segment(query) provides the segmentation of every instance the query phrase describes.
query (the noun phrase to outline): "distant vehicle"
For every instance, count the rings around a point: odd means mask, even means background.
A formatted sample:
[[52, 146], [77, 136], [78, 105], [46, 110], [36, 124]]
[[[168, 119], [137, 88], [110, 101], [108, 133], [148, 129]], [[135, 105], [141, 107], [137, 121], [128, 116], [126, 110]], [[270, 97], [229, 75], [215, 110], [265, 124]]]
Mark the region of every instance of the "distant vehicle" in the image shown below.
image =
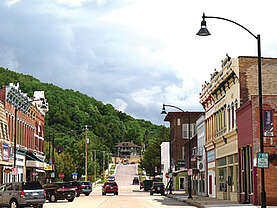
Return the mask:
[[46, 199], [50, 201], [51, 202], [55, 202], [58, 200], [67, 200], [70, 202], [72, 202], [74, 200], [75, 196], [75, 187], [71, 184], [68, 182], [56, 182], [58, 183], [53, 183], [45, 184], [44, 186], [46, 193]]
[[71, 181], [73, 182], [69, 182], [75, 187], [76, 197], [78, 197], [82, 194], [87, 195], [85, 196], [89, 196], [89, 195], [92, 191], [92, 186], [91, 182], [87, 181]]
[[123, 162], [124, 165], [127, 165], [128, 163], [127, 159], [124, 159]]
[[136, 175], [133, 179], [133, 185], [139, 185], [139, 179]]
[[16, 183], [11, 183], [3, 184], [0, 188], [0, 206], [7, 206], [13, 208], [17, 208], [25, 206], [31, 206], [35, 207], [42, 208], [44, 203], [45, 203], [45, 194], [44, 190], [42, 186], [39, 182], [14, 182]]
[[115, 181], [115, 176], [109, 176], [108, 179], [108, 181]]
[[118, 186], [116, 182], [114, 181], [107, 181], [109, 182], [105, 182], [102, 188], [102, 195], [106, 195], [108, 193], [113, 193], [114, 195], [118, 195]]
[[129, 164], [135, 164], [135, 162], [133, 161]]
[[161, 182], [153, 182], [150, 192], [150, 195], [153, 195], [155, 193], [163, 195], [165, 195], [165, 188], [163, 183]]

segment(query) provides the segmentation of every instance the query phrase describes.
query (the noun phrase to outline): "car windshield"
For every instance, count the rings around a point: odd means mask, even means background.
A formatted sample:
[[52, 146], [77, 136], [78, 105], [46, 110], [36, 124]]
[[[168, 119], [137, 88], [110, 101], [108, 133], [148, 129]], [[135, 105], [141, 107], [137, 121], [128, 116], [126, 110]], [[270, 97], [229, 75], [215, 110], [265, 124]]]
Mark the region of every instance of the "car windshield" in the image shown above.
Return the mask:
[[91, 183], [89, 182], [81, 182], [81, 185], [91, 185]]
[[162, 183], [153, 183], [153, 186], [164, 186], [164, 184]]
[[117, 186], [117, 184], [115, 183], [106, 183], [106, 186]]
[[58, 186], [62, 188], [71, 188], [74, 186], [72, 184], [68, 183], [57, 183]]
[[30, 190], [43, 189], [42, 185], [38, 182], [24, 182], [22, 185], [22, 189], [25, 190]]

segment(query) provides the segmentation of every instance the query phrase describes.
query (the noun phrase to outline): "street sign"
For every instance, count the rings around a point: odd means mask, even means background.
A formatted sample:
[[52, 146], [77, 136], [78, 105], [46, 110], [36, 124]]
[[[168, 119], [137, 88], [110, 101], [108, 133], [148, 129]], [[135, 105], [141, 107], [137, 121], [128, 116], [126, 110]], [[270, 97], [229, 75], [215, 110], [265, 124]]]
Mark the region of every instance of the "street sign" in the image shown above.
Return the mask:
[[17, 168], [12, 168], [12, 175], [17, 175]]
[[64, 173], [59, 173], [59, 178], [62, 179], [64, 178]]
[[172, 173], [169, 173], [169, 178], [172, 178]]
[[260, 168], [269, 168], [268, 155], [268, 153], [266, 152], [260, 153], [262, 152], [258, 152], [257, 155], [257, 167]]
[[178, 167], [184, 167], [185, 165], [185, 161], [183, 160], [178, 160], [177, 163]]
[[51, 178], [55, 178], [55, 172], [51, 172]]
[[192, 176], [192, 169], [188, 169], [188, 176]]

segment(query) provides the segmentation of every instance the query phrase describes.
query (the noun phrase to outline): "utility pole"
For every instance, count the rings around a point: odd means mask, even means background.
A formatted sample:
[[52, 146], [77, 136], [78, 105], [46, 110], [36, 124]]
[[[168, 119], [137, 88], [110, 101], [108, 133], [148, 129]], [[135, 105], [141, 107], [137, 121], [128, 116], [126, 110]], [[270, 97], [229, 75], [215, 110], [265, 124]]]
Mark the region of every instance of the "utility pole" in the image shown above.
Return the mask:
[[[14, 152], [13, 150], [14, 156], [14, 169], [16, 169], [16, 156], [17, 150], [16, 152], [17, 140], [17, 108], [15, 105], [15, 121], [14, 136]], [[14, 174], [13, 178], [13, 182], [16, 182], [16, 177]]]
[[103, 179], [105, 176], [105, 151], [103, 151]]
[[88, 127], [89, 126], [85, 125], [85, 132], [86, 144], [85, 149], [86, 153], [85, 164], [85, 181], [89, 180], [88, 179], [88, 141], [89, 143], [88, 134]]
[[95, 186], [96, 184], [96, 150], [94, 150], [94, 180], [95, 178], [94, 182], [95, 180]]
[[55, 177], [55, 165], [54, 167], [55, 160], [54, 151], [54, 147], [55, 133], [53, 133], [52, 138], [53, 136], [52, 141], [52, 172], [54, 172], [54, 179]]

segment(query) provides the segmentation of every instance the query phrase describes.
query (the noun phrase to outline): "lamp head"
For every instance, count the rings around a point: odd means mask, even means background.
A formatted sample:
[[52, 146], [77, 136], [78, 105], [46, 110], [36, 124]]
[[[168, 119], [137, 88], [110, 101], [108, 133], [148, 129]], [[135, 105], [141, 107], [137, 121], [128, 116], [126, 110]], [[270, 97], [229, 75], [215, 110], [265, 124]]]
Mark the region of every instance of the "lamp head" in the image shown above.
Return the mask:
[[163, 104], [163, 106], [161, 114], [167, 114], [166, 110], [165, 109], [165, 104]]
[[195, 35], [202, 36], [207, 36], [211, 35], [207, 28], [206, 27], [205, 14], [203, 13], [202, 19], [203, 18], [201, 22], [201, 27], [197, 34]]

